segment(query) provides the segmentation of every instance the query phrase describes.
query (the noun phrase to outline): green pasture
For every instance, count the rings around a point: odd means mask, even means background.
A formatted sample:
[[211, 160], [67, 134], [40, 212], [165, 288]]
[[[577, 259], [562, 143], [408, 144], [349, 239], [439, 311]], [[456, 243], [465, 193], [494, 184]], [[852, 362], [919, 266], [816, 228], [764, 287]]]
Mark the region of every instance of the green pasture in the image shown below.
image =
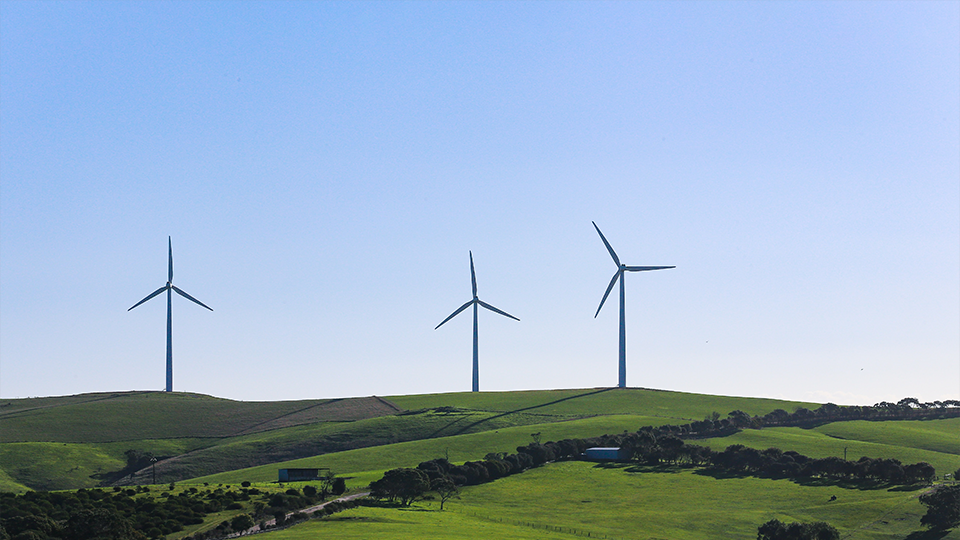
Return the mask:
[[285, 530], [270, 533], [272, 540], [314, 540], [318, 538], [336, 538], [342, 540], [368, 540], [372, 538], [395, 540], [462, 540], [466, 538], [478, 538], [508, 540], [570, 539], [572, 534], [556, 531], [550, 531], [480, 518], [462, 512], [448, 511], [449, 502], [442, 513], [436, 509], [440, 506], [423, 503], [407, 509], [361, 508], [346, 511], [320, 520], [312, 520]]
[[[86, 488], [95, 487], [100, 484], [101, 475], [122, 469], [126, 464], [125, 451], [132, 449], [160, 456], [173, 456], [199, 448], [209, 443], [202, 439], [126, 441], [118, 443], [69, 443], [33, 442], [0, 444], [0, 490], [18, 492], [28, 489], [49, 490]], [[4, 475], [20, 488], [12, 489], [3, 488]], [[143, 471], [149, 477], [150, 469]]]
[[[844, 449], [847, 448], [847, 459], [854, 461], [864, 456], [872, 458], [895, 458], [906, 464], [924, 461], [934, 466], [938, 475], [954, 472], [960, 465], [960, 453], [949, 453], [926, 449], [932, 447], [940, 447], [940, 441], [953, 435], [960, 426], [960, 419], [885, 422], [864, 422], [855, 429], [847, 431], [848, 436], [862, 437], [863, 439], [839, 439], [826, 433], [844, 430], [844, 425], [852, 422], [836, 422], [813, 429], [794, 428], [766, 428], [758, 430], [747, 429], [727, 437], [688, 441], [692, 443], [711, 447], [714, 451], [719, 451], [734, 443], [760, 449], [775, 447], [785, 451], [792, 450], [813, 458], [844, 457]], [[892, 435], [887, 443], [874, 441], [887, 440], [884, 436], [888, 429], [887, 424], [897, 424], [889, 430]], [[912, 437], [902, 437], [902, 433], [911, 433]]]
[[567, 416], [608, 415], [636, 414], [668, 418], [676, 421], [670, 423], [686, 423], [693, 420], [700, 420], [713, 412], [718, 412], [724, 419], [730, 411], [741, 410], [751, 415], [762, 415], [777, 409], [783, 409], [791, 412], [800, 407], [815, 409], [820, 404], [759, 398], [748, 398], [697, 394], [636, 388], [599, 388], [595, 389], [580, 389], [495, 392], [466, 392], [388, 397], [389, 401], [407, 410], [442, 407], [446, 406], [502, 413], [523, 412]]
[[5, 471], [0, 468], [0, 492], [17, 493], [23, 493], [30, 490], [30, 488], [18, 482]]
[[[783, 521], [827, 521], [840, 530], [846, 540], [900, 540], [921, 529], [919, 520], [925, 509], [916, 501], [921, 491], [878, 489], [846, 489], [835, 485], [807, 486], [788, 481], [747, 477], [715, 478], [692, 469], [668, 467], [604, 466], [583, 462], [559, 462], [483, 485], [463, 488], [460, 500], [449, 501], [441, 513], [438, 501], [422, 501], [410, 509], [360, 508], [275, 533], [275, 540], [291, 540], [322, 537], [403, 539], [410, 538], [468, 538], [488, 536], [492, 538], [570, 538], [576, 536], [596, 538], [698, 540], [755, 538], [758, 525], [774, 517]], [[954, 531], [943, 538], [960, 539], [960, 532]]]
[[0, 469], [17, 483], [38, 490], [48, 490], [67, 489], [77, 487], [92, 487], [98, 483], [90, 476], [105, 471], [122, 469], [125, 464], [124, 460], [101, 449], [88, 445], [80, 445], [64, 443], [11, 443], [0, 445]]
[[859, 421], [837, 422], [818, 427], [812, 430], [840, 440], [855, 440], [918, 448], [949, 454], [960, 454], [960, 418], [919, 421]]
[[[530, 442], [529, 433], [542, 431], [543, 440], [594, 436], [637, 429], [642, 426], [699, 420], [717, 411], [723, 418], [734, 409], [761, 415], [776, 409], [816, 408], [818, 404], [638, 389], [600, 389], [462, 393], [277, 402], [240, 402], [196, 394], [156, 392], [105, 393], [60, 397], [0, 401], [0, 488], [64, 489], [96, 486], [104, 474], [120, 470], [125, 464], [124, 452], [131, 449], [171, 458], [156, 463], [158, 481], [177, 481], [220, 473], [226, 478], [269, 481], [275, 478], [277, 467], [324, 466], [366, 478], [374, 472], [448, 455], [452, 461], [482, 458], [489, 451], [513, 452], [517, 446]], [[774, 430], [746, 431], [734, 439], [715, 442], [719, 446], [736, 442], [761, 447], [776, 445], [814, 455], [837, 455], [837, 441], [851, 448], [847, 456], [897, 457], [903, 461], [927, 460], [941, 471], [953, 463], [950, 448], [956, 448], [960, 419], [924, 422], [844, 422], [796, 432], [796, 437], [770, 442]], [[153, 469], [148, 467], [125, 482], [151, 483]], [[877, 431], [876, 426], [890, 424], [890, 430]]]
[[[666, 423], [668, 419], [631, 415], [619, 415], [587, 418], [560, 422], [512, 427], [470, 434], [405, 442], [396, 444], [364, 448], [315, 456], [190, 479], [186, 482], [237, 483], [244, 481], [261, 482], [276, 481], [279, 468], [302, 468], [327, 467], [341, 475], [352, 476], [362, 472], [376, 473], [373, 477], [364, 474], [367, 483], [378, 478], [382, 471], [399, 467], [413, 467], [423, 461], [444, 457], [455, 463], [480, 459], [490, 452], [516, 453], [516, 447], [532, 443], [531, 433], [540, 432], [543, 442], [576, 437], [587, 437], [633, 431], [645, 425], [659, 425]], [[348, 481], [349, 487], [362, 487], [355, 481]]]
[[147, 392], [126, 392], [121, 393], [11, 400], [0, 403], [0, 442], [108, 442], [149, 439], [194, 438], [219, 438], [324, 421], [350, 421], [396, 413], [394, 406], [376, 398], [265, 402], [242, 402], [189, 393]]
[[[376, 479], [383, 471], [398, 467], [411, 467], [423, 461], [444, 456], [456, 463], [479, 459], [491, 452], [515, 452], [517, 447], [532, 442], [531, 433], [540, 432], [543, 441], [635, 431], [642, 426], [668, 424], [669, 419], [630, 415], [619, 415], [514, 427], [465, 435], [420, 440], [326, 454], [195, 478], [188, 481], [236, 483], [246, 480], [266, 482], [275, 481], [278, 468], [328, 467], [340, 474], [354, 476], [362, 472], [367, 473], [347, 482], [350, 487], [362, 487], [360, 483]], [[776, 447], [782, 450], [793, 450], [815, 458], [833, 456], [842, 457], [846, 447], [848, 459], [855, 460], [862, 456], [900, 459], [905, 464], [926, 461], [935, 467], [939, 474], [955, 471], [960, 465], [960, 455], [926, 449], [949, 437], [960, 423], [960, 419], [924, 421], [898, 421], [896, 433], [913, 432], [914, 437], [894, 437], [890, 445], [871, 441], [882, 440], [888, 422], [866, 422], [858, 430], [864, 441], [838, 438], [825, 434], [844, 422], [825, 425], [815, 429], [789, 428], [765, 428], [761, 430], [745, 430], [731, 436], [689, 441], [719, 451], [734, 443], [762, 449]]]
[[[417, 413], [378, 417], [350, 422], [326, 422], [280, 429], [225, 439], [165, 461], [158, 463], [157, 470], [164, 478], [185, 479], [311, 456], [325, 455], [362, 447], [377, 447], [401, 442], [437, 439], [453, 433], [472, 433], [488, 430], [494, 431], [543, 421], [543, 417], [523, 413], [498, 417], [493, 413], [461, 410], [443, 411], [426, 410]], [[150, 476], [148, 471], [143, 471], [134, 480]]]

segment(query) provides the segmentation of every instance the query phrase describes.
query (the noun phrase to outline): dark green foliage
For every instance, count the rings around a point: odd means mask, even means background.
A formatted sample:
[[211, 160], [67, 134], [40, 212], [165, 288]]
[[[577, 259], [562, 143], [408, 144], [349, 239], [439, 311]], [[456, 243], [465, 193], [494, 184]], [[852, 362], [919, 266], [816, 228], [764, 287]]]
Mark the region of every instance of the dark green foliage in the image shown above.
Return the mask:
[[935, 468], [927, 462], [920, 462], [918, 463], [904, 466], [905, 481], [913, 483], [931, 483], [935, 479], [936, 473]]
[[232, 529], [238, 532], [243, 531], [252, 527], [255, 525], [253, 518], [247, 514], [240, 514], [232, 519], [230, 524]]
[[131, 523], [116, 511], [100, 508], [102, 509], [93, 509], [83, 510], [75, 514], [68, 519], [64, 528], [63, 535], [64, 540], [145, 540], [146, 536], [136, 530]]
[[16, 536], [22, 533], [29, 531], [40, 533], [44, 536], [50, 535], [59, 536], [61, 529], [60, 525], [55, 521], [44, 515], [32, 515], [15, 516], [3, 519], [3, 526], [9, 535]]
[[839, 530], [824, 522], [818, 522], [806, 523], [796, 522], [786, 525], [775, 518], [765, 523], [758, 528], [757, 540], [840, 540]]
[[960, 484], [940, 485], [933, 490], [920, 496], [919, 501], [927, 507], [927, 512], [921, 519], [922, 524], [934, 529], [946, 529], [960, 525]]
[[333, 483], [331, 490], [332, 494], [336, 496], [342, 495], [346, 490], [346, 486], [344, 478], [336, 478]]
[[[221, 507], [221, 499], [205, 501], [197, 495], [186, 492], [174, 496], [164, 491], [165, 498], [134, 497], [136, 490], [110, 491], [81, 489], [76, 492], [28, 492], [22, 495], [4, 494], [0, 497], [0, 524], [13, 536], [32, 532], [40, 539], [133, 538], [146, 538], [143, 534], [133, 532], [144, 531], [155, 538], [154, 529], [162, 536], [181, 530], [185, 525], [201, 523], [210, 506]], [[219, 495], [226, 502], [232, 502], [226, 492]]]
[[456, 484], [452, 480], [447, 477], [442, 477], [431, 481], [431, 489], [437, 493], [441, 500], [440, 509], [442, 511], [446, 501], [452, 498], [456, 498], [459, 499], [459, 490]]
[[399, 468], [387, 471], [381, 479], [370, 484], [371, 496], [378, 499], [385, 499], [398, 502], [403, 506], [407, 506], [424, 495], [430, 489], [430, 478], [423, 470], [406, 468]]
[[318, 491], [316, 487], [308, 485], [305, 485], [302, 490], [304, 495], [309, 498], [313, 498], [317, 496]]

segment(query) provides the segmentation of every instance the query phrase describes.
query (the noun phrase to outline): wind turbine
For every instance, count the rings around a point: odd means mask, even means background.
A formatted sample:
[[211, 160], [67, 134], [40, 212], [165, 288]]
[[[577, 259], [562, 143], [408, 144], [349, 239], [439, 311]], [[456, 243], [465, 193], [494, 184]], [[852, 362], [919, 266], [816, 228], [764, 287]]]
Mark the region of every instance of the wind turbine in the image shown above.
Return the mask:
[[478, 362], [478, 305], [497, 313], [518, 321], [519, 319], [491, 305], [479, 300], [477, 293], [477, 286], [474, 265], [472, 255], [472, 251], [470, 251], [470, 265], [472, 285], [473, 299], [464, 304], [455, 311], [434, 328], [435, 330], [460, 313], [472, 304], [473, 306], [473, 361], [472, 392], [479, 392]]
[[675, 268], [675, 266], [629, 266], [622, 264], [617, 255], [596, 224], [592, 222], [594, 226], [618, 268], [611, 280], [595, 315], [595, 319], [618, 278], [620, 282], [619, 352], [619, 381], [618, 386], [622, 388], [626, 387], [626, 345], [625, 312], [624, 272], [636, 272]]
[[172, 329], [171, 306], [172, 291], [197, 304], [212, 311], [212, 309], [172, 284], [173, 276], [172, 241], [168, 236], [168, 279], [166, 284], [143, 299], [127, 310], [129, 311], [142, 304], [165, 291], [167, 292], [167, 324], [166, 347], [166, 392], [172, 392], [173, 388], [173, 369], [172, 346]]

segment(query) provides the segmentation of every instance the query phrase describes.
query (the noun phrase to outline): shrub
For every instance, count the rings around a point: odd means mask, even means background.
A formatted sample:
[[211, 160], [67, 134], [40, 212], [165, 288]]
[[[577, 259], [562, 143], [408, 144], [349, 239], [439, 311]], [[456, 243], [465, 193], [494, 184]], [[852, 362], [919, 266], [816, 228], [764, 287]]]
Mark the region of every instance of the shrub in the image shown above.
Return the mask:
[[775, 518], [759, 526], [757, 540], [840, 540], [839, 530], [824, 522], [816, 522], [808, 523], [796, 522], [786, 525]]
[[931, 491], [920, 496], [919, 501], [927, 507], [927, 512], [921, 519], [922, 524], [934, 529], [946, 529], [960, 525], [960, 484], [940, 485]]

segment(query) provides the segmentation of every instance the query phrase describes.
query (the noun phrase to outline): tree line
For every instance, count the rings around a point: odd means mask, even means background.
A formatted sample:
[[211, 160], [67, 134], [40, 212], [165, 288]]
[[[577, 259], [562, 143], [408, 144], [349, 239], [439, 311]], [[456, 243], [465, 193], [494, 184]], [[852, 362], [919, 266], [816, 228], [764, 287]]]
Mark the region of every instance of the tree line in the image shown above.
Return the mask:
[[861, 457], [858, 461], [849, 461], [838, 457], [812, 458], [794, 451], [775, 448], [760, 450], [737, 444], [718, 452], [702, 445], [690, 444], [686, 440], [729, 436], [743, 429], [756, 429], [766, 426], [793, 426], [842, 420], [938, 418], [960, 416], [960, 401], [951, 400], [922, 403], [913, 398], [906, 398], [896, 403], [881, 402], [873, 406], [840, 407], [829, 402], [812, 411], [801, 407], [791, 413], [778, 409], [762, 416], [753, 416], [738, 410], [732, 411], [722, 420], [716, 411], [703, 420], [681, 425], [646, 426], [636, 432], [587, 438], [576, 438], [539, 443], [539, 434], [533, 434], [535, 442], [517, 448], [515, 453], [489, 453], [484, 459], [455, 465], [442, 458], [420, 463], [416, 468], [401, 468], [387, 471], [381, 479], [370, 484], [372, 498], [408, 505], [440, 486], [451, 484], [455, 487], [482, 484], [557, 460], [578, 459], [589, 447], [619, 447], [628, 449], [632, 460], [649, 465], [668, 464], [702, 467], [731, 474], [795, 479], [815, 477], [879, 482], [892, 485], [902, 485], [933, 482], [936, 474], [934, 467], [924, 462], [906, 465], [895, 459]]

